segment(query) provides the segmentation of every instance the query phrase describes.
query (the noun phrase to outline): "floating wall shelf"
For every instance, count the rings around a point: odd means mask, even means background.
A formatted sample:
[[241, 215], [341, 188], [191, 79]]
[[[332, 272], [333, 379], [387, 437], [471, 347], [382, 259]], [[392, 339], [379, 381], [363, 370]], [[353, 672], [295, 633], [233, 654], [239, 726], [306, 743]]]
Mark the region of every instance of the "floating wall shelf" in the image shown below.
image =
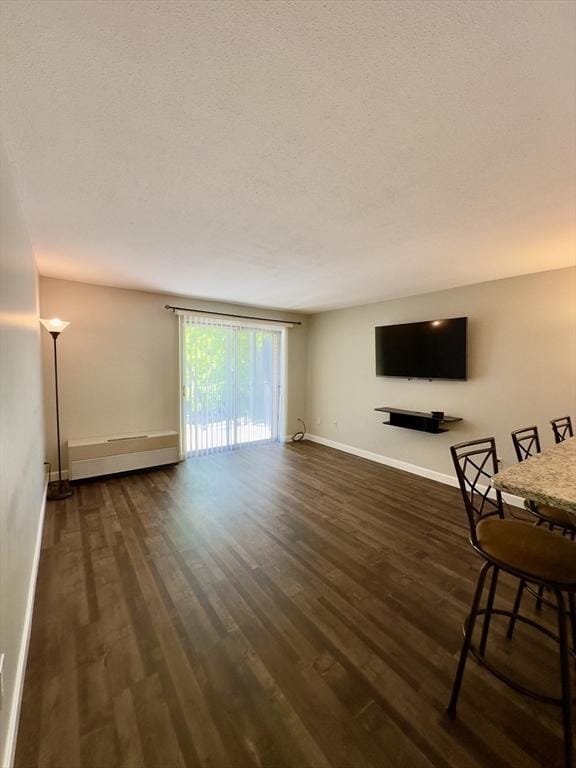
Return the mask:
[[384, 425], [399, 427], [408, 429], [436, 434], [449, 431], [441, 426], [457, 422], [462, 421], [461, 417], [445, 415], [441, 418], [434, 416], [430, 413], [413, 411], [387, 407], [374, 408], [377, 412], [389, 413], [389, 421], [383, 422]]

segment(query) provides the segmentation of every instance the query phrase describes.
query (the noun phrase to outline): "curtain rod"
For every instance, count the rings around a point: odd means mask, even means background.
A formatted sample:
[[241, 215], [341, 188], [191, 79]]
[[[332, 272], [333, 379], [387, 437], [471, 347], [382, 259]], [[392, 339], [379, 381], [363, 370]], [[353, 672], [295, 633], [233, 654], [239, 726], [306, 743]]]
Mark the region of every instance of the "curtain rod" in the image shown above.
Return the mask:
[[301, 321], [284, 320], [269, 318], [258, 317], [241, 315], [237, 314], [219, 312], [208, 310], [204, 310], [174, 306], [166, 304], [165, 309], [173, 311], [181, 311], [199, 313], [244, 319], [259, 321], [296, 325], [301, 325]]

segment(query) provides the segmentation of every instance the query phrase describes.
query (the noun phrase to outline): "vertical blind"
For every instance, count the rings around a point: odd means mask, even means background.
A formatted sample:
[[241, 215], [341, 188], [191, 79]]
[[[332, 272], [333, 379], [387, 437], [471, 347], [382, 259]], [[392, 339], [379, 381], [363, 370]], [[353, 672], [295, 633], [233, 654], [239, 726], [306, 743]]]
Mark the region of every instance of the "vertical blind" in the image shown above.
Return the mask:
[[282, 331], [274, 328], [254, 327], [216, 318], [181, 315], [181, 348], [183, 444], [187, 457], [232, 449], [245, 444], [278, 441], [279, 429], [281, 402], [281, 353]]

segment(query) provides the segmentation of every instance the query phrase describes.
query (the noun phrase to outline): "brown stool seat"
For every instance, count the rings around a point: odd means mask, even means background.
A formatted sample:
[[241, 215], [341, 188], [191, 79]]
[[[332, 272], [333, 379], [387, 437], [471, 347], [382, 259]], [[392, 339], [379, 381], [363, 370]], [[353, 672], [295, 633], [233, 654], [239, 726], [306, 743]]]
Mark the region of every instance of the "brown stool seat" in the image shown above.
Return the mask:
[[490, 518], [480, 521], [476, 529], [479, 547], [488, 557], [523, 574], [526, 579], [532, 578], [560, 585], [567, 589], [576, 588], [576, 543], [544, 529], [525, 522]]
[[542, 516], [558, 525], [565, 527], [572, 528], [576, 527], [576, 523], [569, 513], [563, 510], [543, 504], [537, 504], [536, 509], [537, 513]]

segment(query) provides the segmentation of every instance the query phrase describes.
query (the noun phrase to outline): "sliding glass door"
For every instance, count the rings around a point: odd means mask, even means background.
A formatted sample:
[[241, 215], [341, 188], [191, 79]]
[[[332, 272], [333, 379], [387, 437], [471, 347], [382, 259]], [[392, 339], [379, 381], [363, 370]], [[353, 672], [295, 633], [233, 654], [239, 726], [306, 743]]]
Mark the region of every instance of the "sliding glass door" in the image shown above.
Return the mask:
[[244, 444], [278, 441], [281, 404], [281, 359], [282, 331], [278, 329], [240, 325], [216, 319], [184, 315], [180, 317], [181, 329], [182, 415], [183, 442], [186, 455], [197, 455], [234, 448]]

